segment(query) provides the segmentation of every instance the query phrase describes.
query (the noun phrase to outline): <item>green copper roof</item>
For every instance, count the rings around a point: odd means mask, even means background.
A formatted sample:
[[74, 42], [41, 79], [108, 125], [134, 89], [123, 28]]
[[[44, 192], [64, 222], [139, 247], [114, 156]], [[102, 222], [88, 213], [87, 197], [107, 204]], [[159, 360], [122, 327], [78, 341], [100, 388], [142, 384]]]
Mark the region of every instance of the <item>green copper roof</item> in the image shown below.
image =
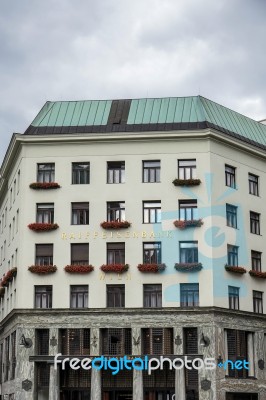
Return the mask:
[[266, 126], [245, 116], [200, 96], [185, 97], [123, 100], [100, 100], [47, 102], [24, 134], [77, 133], [98, 133], [146, 131], [163, 131], [176, 130], [214, 128], [242, 140], [266, 149]]

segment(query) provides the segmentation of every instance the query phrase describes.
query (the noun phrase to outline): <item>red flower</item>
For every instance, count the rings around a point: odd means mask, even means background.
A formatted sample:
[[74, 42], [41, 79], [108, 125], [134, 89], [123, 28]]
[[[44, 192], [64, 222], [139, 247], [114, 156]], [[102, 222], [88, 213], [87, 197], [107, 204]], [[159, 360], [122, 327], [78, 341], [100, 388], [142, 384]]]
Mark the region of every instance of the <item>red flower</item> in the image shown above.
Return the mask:
[[240, 266], [235, 266], [227, 265], [226, 263], [225, 267], [226, 271], [231, 272], [240, 273], [238, 274], [243, 274], [247, 272], [245, 268]]
[[29, 185], [29, 187], [36, 190], [43, 189], [56, 189], [61, 187], [58, 183], [54, 182], [34, 182]]
[[10, 281], [11, 283], [13, 279], [17, 274], [17, 268], [15, 267], [16, 268], [12, 268], [12, 269], [7, 271], [5, 275], [3, 277], [1, 282], [1, 286], [5, 287], [9, 285]]
[[53, 273], [57, 271], [57, 267], [54, 265], [45, 265], [41, 266], [37, 265], [33, 265], [29, 267], [28, 266], [28, 270], [33, 273], [40, 274], [38, 275], [43, 275]]
[[199, 220], [177, 220], [173, 222], [174, 226], [180, 229], [184, 229], [190, 227], [199, 227], [204, 224], [203, 223], [202, 219], [197, 219]]
[[68, 265], [64, 267], [64, 270], [69, 273], [73, 273], [84, 274], [92, 272], [94, 269], [95, 268], [91, 265]]
[[105, 221], [100, 224], [103, 229], [122, 229], [129, 228], [131, 225], [131, 223], [127, 221], [108, 221], [110, 222]]
[[200, 263], [177, 263], [175, 264], [175, 268], [177, 271], [184, 272], [193, 272], [200, 271], [202, 268], [202, 264]]
[[126, 272], [128, 270], [129, 266], [128, 264], [105, 264], [100, 267], [101, 270], [106, 273], [110, 272], [121, 273]]
[[172, 183], [176, 186], [191, 186], [200, 185], [201, 181], [200, 179], [174, 179]]
[[41, 232], [55, 230], [59, 228], [59, 225], [55, 223], [32, 223], [28, 225], [28, 228], [32, 230], [37, 232]]
[[138, 264], [137, 268], [138, 268], [140, 272], [149, 273], [149, 272], [153, 273], [152, 272], [156, 273], [165, 270], [166, 266], [165, 264]]
[[260, 278], [262, 279], [266, 279], [266, 272], [257, 271], [253, 270], [250, 270], [249, 273], [251, 276]]

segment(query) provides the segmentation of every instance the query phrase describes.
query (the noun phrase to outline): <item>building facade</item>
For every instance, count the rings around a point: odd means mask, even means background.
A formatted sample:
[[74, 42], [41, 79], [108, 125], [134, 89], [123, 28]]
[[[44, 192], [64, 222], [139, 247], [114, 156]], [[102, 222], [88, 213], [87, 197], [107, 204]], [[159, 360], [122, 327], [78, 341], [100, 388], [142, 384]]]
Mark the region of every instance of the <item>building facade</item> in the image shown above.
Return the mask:
[[[47, 102], [24, 134], [14, 134], [1, 167], [0, 202], [0, 399], [78, 400], [266, 400], [266, 331], [265, 268], [266, 129], [264, 125], [200, 97], [103, 101]], [[97, 358], [103, 355], [109, 360], [125, 357], [143, 359], [166, 357], [170, 360], [189, 358], [193, 368], [183, 368], [166, 361], [161, 369], [155, 369], [149, 374], [147, 370], [121, 368], [117, 374], [110, 368], [72, 369], [71, 359]], [[201, 361], [211, 357], [217, 363], [213, 369], [201, 368]], [[56, 369], [54, 359], [58, 353], [60, 361]]]

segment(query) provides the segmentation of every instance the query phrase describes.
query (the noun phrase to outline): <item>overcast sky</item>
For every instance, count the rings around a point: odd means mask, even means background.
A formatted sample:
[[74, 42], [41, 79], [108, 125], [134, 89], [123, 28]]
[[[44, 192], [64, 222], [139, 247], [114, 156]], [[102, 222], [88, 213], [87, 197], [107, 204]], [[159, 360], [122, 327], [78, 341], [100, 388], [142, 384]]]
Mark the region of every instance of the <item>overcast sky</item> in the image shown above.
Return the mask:
[[0, 0], [0, 164], [4, 155], [13, 132], [23, 133], [46, 101], [63, 100], [104, 99], [201, 95], [258, 120], [266, 117], [266, 0], [260, 0], [44, 0]]

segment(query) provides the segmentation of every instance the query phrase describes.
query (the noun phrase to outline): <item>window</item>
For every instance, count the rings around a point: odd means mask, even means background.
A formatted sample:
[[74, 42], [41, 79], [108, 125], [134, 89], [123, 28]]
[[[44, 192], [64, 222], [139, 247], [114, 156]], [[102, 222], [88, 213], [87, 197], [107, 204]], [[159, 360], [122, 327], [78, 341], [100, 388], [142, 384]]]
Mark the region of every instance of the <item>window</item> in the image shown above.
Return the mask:
[[52, 308], [52, 286], [35, 286], [35, 308], [41, 308], [43, 309]]
[[63, 355], [86, 355], [90, 354], [90, 330], [85, 328], [85, 329], [59, 329], [60, 345], [60, 350]]
[[197, 204], [197, 200], [180, 200], [179, 203], [179, 219], [182, 220], [194, 220], [198, 219], [198, 213]]
[[254, 313], [258, 313], [263, 314], [263, 292], [257, 291], [253, 291], [253, 309]]
[[250, 211], [250, 232], [255, 234], [260, 235], [260, 214]]
[[199, 284], [197, 283], [183, 283], [185, 284], [180, 284], [180, 306], [183, 307], [190, 307], [199, 306]]
[[152, 355], [173, 354], [173, 328], [142, 328], [142, 340], [143, 354]]
[[36, 253], [35, 265], [43, 266], [46, 265], [53, 265], [53, 244], [36, 244], [35, 247], [35, 255]]
[[72, 163], [72, 184], [89, 184], [90, 182], [90, 163], [88, 162], [82, 162], [80, 163]]
[[146, 183], [151, 183], [160, 182], [160, 161], [158, 160], [154, 160], [156, 161], [149, 160], [151, 161], [143, 161], [143, 182]]
[[70, 288], [70, 308], [87, 308], [88, 306], [88, 285], [84, 285], [80, 286], [76, 285], [71, 285]]
[[237, 228], [237, 207], [229, 204], [226, 204], [226, 216], [227, 226], [235, 228]]
[[235, 310], [239, 310], [239, 288], [237, 287], [232, 286], [228, 286], [228, 290], [229, 304], [229, 309]]
[[[228, 329], [227, 331], [227, 336], [228, 359], [234, 362], [238, 360], [248, 360], [247, 341], [247, 332], [239, 330], [234, 330]], [[247, 370], [243, 368], [243, 369], [230, 368], [229, 365], [228, 372], [229, 377], [234, 378], [247, 378]]]
[[225, 185], [232, 188], [236, 188], [236, 168], [228, 165], [225, 165]]
[[89, 203], [87, 202], [83, 203], [72, 203], [72, 225], [88, 225], [89, 223]]
[[157, 308], [162, 307], [162, 285], [160, 284], [144, 284], [143, 287], [143, 292], [144, 304], [143, 306], [148, 308]]
[[180, 263], [198, 263], [198, 242], [196, 241], [192, 241], [190, 242], [179, 242], [180, 252]]
[[238, 266], [238, 247], [236, 246], [231, 245], [227, 245], [227, 251], [228, 265], [233, 266]]
[[125, 221], [125, 202], [108, 202], [107, 205], [107, 220], [108, 222], [115, 221]]
[[107, 264], [124, 264], [125, 262], [125, 243], [121, 243], [117, 242], [115, 243], [107, 243]]
[[37, 182], [43, 183], [44, 182], [54, 182], [55, 176], [55, 164], [53, 163], [48, 163], [44, 164], [38, 164], [37, 167]]
[[261, 272], [261, 257], [262, 253], [260, 252], [251, 250], [251, 260], [252, 270], [256, 271]]
[[143, 263], [146, 264], [151, 264], [155, 263], [156, 264], [160, 264], [161, 262], [161, 242], [146, 242], [148, 243], [143, 243]]
[[37, 209], [36, 222], [39, 223], [54, 223], [54, 203], [46, 203], [44, 204], [37, 204]]
[[80, 244], [71, 244], [71, 265], [85, 265], [89, 264], [89, 244], [87, 243], [82, 243]]
[[107, 355], [121, 355], [119, 356], [127, 355], [132, 355], [131, 334], [131, 328], [108, 328], [101, 330], [101, 345], [102, 349], [101, 350], [102, 354]]
[[248, 174], [249, 188], [249, 194], [256, 195], [254, 196], [259, 196], [259, 182], [258, 184], [259, 177], [250, 173]]
[[49, 355], [49, 329], [36, 329], [36, 355]]
[[125, 307], [125, 285], [123, 284], [119, 285], [108, 285], [106, 286], [107, 292], [107, 307], [113, 307], [118, 308]]
[[187, 327], [189, 328], [183, 328], [184, 344], [184, 354], [188, 355], [190, 354], [194, 354], [192, 355], [198, 354], [198, 332], [197, 328], [191, 327]]
[[144, 201], [143, 204], [143, 223], [160, 223], [161, 221], [161, 201]]
[[178, 160], [178, 178], [181, 179], [187, 180], [190, 179], [195, 179], [196, 177], [196, 159], [192, 159], [190, 160]]
[[124, 183], [125, 181], [125, 162], [123, 161], [117, 161], [115, 162], [107, 162], [107, 183], [113, 184], [120, 183]]

